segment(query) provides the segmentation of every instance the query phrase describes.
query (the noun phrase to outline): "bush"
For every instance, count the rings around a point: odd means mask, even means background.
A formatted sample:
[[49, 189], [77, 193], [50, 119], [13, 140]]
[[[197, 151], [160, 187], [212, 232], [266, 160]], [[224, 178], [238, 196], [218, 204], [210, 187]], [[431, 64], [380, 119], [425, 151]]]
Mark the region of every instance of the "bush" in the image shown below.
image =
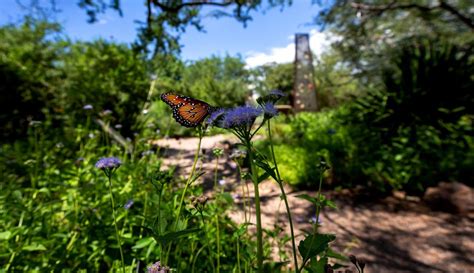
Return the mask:
[[94, 112], [98, 113], [105, 110], [112, 110], [112, 124], [119, 124], [123, 126], [119, 129], [124, 135], [131, 136], [138, 116], [143, 108], [150, 88], [150, 79], [146, 62], [143, 56], [138, 55], [125, 45], [112, 43], [101, 40], [91, 42], [70, 44], [67, 54], [63, 58], [64, 69], [67, 76], [64, 83], [64, 95], [61, 99], [64, 105], [63, 109], [68, 115], [73, 125], [79, 121], [85, 121], [83, 106], [87, 104], [93, 105]]
[[33, 120], [49, 121], [56, 130], [62, 130], [66, 125], [73, 126], [78, 123], [85, 123], [87, 118], [82, 107], [87, 104], [93, 105], [96, 113], [107, 109], [112, 111], [114, 120], [108, 120], [122, 125], [120, 131], [126, 135], [131, 135], [137, 116], [142, 109], [149, 90], [149, 76], [147, 64], [142, 56], [136, 54], [125, 45], [111, 43], [101, 40], [88, 43], [72, 43], [60, 39], [60, 26], [44, 22], [26, 20], [22, 26], [7, 26], [0, 28], [0, 97], [0, 121], [3, 125], [0, 134], [6, 139], [25, 137], [28, 123]]
[[[346, 128], [339, 117], [346, 108], [342, 107], [341, 108], [325, 111], [318, 113], [299, 113], [291, 119], [288, 125], [278, 124], [274, 128], [275, 141], [277, 142], [276, 149], [276, 156], [281, 166], [283, 179], [293, 185], [300, 187], [316, 187], [318, 182], [320, 173], [317, 167], [320, 161], [320, 157], [324, 157], [331, 167], [330, 171], [326, 173], [326, 180], [331, 184], [349, 186], [360, 177], [359, 170], [352, 165], [357, 163], [352, 161], [351, 158], [354, 146]], [[264, 140], [260, 145], [268, 145]]]
[[355, 155], [364, 163], [366, 171], [381, 188], [387, 183], [394, 188], [403, 188], [413, 192], [420, 192], [428, 186], [435, 185], [441, 180], [459, 180], [465, 182], [472, 181], [473, 173], [465, 167], [472, 164], [472, 119], [474, 104], [471, 94], [474, 86], [471, 78], [474, 72], [474, 64], [471, 59], [472, 47], [454, 45], [445, 41], [419, 38], [413, 40], [405, 41], [395, 48], [390, 62], [381, 71], [382, 87], [370, 90], [364, 95], [355, 100], [345, 118], [355, 142], [368, 145], [359, 145]]
[[[420, 39], [401, 45], [394, 51], [393, 60], [380, 72], [385, 85], [375, 88], [366, 88], [364, 95], [345, 105], [333, 110], [317, 113], [301, 113], [293, 118], [286, 132], [280, 135], [280, 146], [289, 153], [282, 160], [286, 168], [294, 173], [286, 178], [296, 180], [291, 182], [299, 186], [311, 184], [318, 175], [312, 171], [320, 155], [326, 156], [332, 168], [328, 180], [334, 184], [349, 187], [361, 185], [383, 193], [393, 189], [402, 189], [414, 194], [420, 194], [428, 187], [436, 184], [442, 180], [456, 180], [468, 183], [474, 179], [472, 167], [474, 160], [472, 116], [474, 107], [471, 92], [474, 88], [471, 78], [474, 71], [472, 60], [468, 59], [472, 48], [455, 46], [445, 42]], [[305, 175], [300, 175], [304, 171], [309, 172]]]
[[60, 26], [44, 22], [37, 22], [27, 19], [23, 25], [17, 27], [10, 25], [0, 27], [0, 125], [0, 133], [2, 140], [10, 140], [26, 136], [28, 123], [33, 120], [44, 120], [46, 115], [59, 107], [58, 102], [53, 99], [62, 92], [60, 80], [64, 73], [58, 65], [58, 61], [64, 49], [63, 45], [54, 41], [54, 37], [58, 34]]

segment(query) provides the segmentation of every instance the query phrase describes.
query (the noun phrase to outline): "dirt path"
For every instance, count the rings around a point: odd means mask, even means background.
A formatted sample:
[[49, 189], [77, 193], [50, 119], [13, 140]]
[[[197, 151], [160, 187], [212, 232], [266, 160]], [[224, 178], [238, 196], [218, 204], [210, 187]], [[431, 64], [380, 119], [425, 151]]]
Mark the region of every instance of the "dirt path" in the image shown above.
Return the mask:
[[[367, 262], [366, 273], [392, 272], [474, 272], [474, 218], [457, 216], [446, 213], [432, 211], [420, 202], [415, 200], [409, 201], [391, 197], [377, 201], [366, 200], [363, 196], [356, 197], [352, 194], [329, 192], [324, 193], [337, 203], [339, 210], [326, 210], [322, 215], [322, 232], [335, 233], [337, 238], [333, 246], [346, 254], [353, 254]], [[225, 151], [222, 161], [219, 165], [219, 178], [227, 191], [232, 193], [238, 205], [230, 216], [237, 222], [244, 222], [243, 201], [242, 186], [245, 182], [240, 180], [236, 165], [229, 158], [235, 138], [228, 136], [218, 135], [204, 138], [202, 144], [203, 153], [198, 166], [207, 173], [201, 178], [204, 189], [211, 189], [215, 164], [212, 148], [221, 148]], [[164, 149], [164, 166], [174, 165], [178, 166], [178, 173], [182, 175], [189, 173], [198, 141], [195, 137], [185, 139], [166, 139], [155, 142]], [[270, 180], [260, 184], [260, 192], [262, 199], [262, 221], [265, 228], [271, 228], [277, 223], [289, 234], [284, 205], [281, 201], [278, 185]], [[306, 201], [294, 197], [303, 192], [314, 196], [315, 192], [305, 191], [294, 191], [286, 188], [299, 242], [305, 231], [311, 228], [310, 220], [314, 214], [314, 208]], [[253, 199], [252, 185], [247, 185], [250, 190], [249, 201]], [[254, 222], [254, 215], [250, 220]]]

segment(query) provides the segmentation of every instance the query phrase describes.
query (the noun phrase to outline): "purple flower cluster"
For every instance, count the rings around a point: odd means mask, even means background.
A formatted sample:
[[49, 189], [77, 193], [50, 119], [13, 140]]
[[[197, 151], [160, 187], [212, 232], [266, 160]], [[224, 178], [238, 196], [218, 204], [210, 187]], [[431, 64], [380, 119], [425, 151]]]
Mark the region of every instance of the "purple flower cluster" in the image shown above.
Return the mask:
[[148, 266], [147, 268], [147, 272], [150, 273], [166, 273], [170, 272], [169, 268], [161, 265], [160, 261], [157, 262], [153, 264]]
[[210, 117], [207, 119], [207, 123], [210, 125], [218, 125], [218, 122], [225, 114], [226, 113], [224, 109], [222, 108], [219, 109], [211, 113]]
[[278, 115], [278, 110], [276, 109], [274, 104], [270, 102], [266, 102], [266, 103], [262, 105], [263, 110], [266, 118], [270, 118], [274, 117]]
[[86, 110], [92, 110], [93, 108], [94, 107], [90, 104], [87, 104], [83, 106], [83, 109]]
[[129, 209], [133, 206], [134, 202], [134, 201], [133, 199], [129, 199], [124, 205], [124, 208], [128, 210]]
[[260, 108], [256, 108], [251, 106], [240, 106], [229, 110], [224, 117], [222, 121], [222, 127], [226, 128], [230, 128], [242, 126], [248, 126], [252, 125], [255, 120], [258, 116], [262, 114], [262, 110]]
[[95, 165], [96, 168], [103, 170], [108, 170], [120, 167], [120, 166], [122, 163], [118, 158], [114, 157], [108, 157], [106, 158], [102, 158], [97, 161]]
[[280, 98], [285, 96], [285, 94], [280, 90], [273, 90], [269, 92], [269, 94], [275, 96], [280, 97]]

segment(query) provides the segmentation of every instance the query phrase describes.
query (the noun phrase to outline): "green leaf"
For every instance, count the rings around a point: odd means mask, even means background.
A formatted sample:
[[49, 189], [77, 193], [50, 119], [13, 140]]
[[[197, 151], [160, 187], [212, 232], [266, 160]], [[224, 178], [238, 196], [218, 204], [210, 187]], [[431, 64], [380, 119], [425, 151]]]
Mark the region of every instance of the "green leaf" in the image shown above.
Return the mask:
[[12, 233], [9, 231], [3, 231], [5, 232], [0, 232], [0, 240], [9, 240], [11, 237]]
[[333, 258], [344, 261], [349, 261], [348, 257], [347, 257], [344, 255], [335, 251], [332, 248], [328, 248], [327, 253], [326, 251], [326, 256], [332, 258]]
[[313, 235], [308, 235], [304, 240], [300, 241], [298, 248], [300, 254], [303, 258], [303, 260], [308, 260], [308, 259], [316, 256], [324, 251], [328, 249], [328, 245], [331, 241], [335, 240], [336, 236], [332, 234], [317, 234]]
[[299, 194], [301, 195], [296, 195], [297, 198], [303, 199], [308, 201], [314, 204], [317, 204], [317, 202], [316, 198], [312, 197], [307, 194]]
[[152, 237], [146, 237], [136, 242], [136, 244], [131, 248], [134, 249], [139, 249], [143, 248], [147, 246], [153, 242], [154, 242], [154, 238]]
[[332, 201], [328, 199], [325, 199], [323, 203], [323, 206], [326, 207], [326, 206], [332, 208], [337, 209], [337, 205]]
[[23, 245], [22, 250], [29, 251], [42, 251], [47, 250], [45, 246], [41, 244], [36, 243], [32, 243], [34, 244], [24, 246]]
[[170, 232], [160, 236], [159, 235], [155, 235], [154, 237], [156, 241], [163, 245], [165, 245], [170, 242], [178, 240], [180, 238], [193, 233], [200, 231], [200, 229], [198, 228], [190, 228], [192, 229], [187, 229], [175, 232]]
[[311, 268], [311, 272], [320, 273], [325, 273], [325, 267], [328, 263], [328, 258], [326, 257], [322, 258], [321, 257], [318, 261], [316, 258], [311, 259], [311, 263], [309, 265], [310, 270]]
[[190, 182], [191, 185], [193, 183], [203, 175], [206, 173], [204, 172], [198, 172], [200, 173], [195, 173], [191, 179]]
[[269, 177], [271, 176], [266, 172], [265, 173], [261, 175], [258, 179], [258, 183], [259, 183], [265, 180]]
[[276, 176], [275, 169], [271, 167], [268, 163], [261, 160], [255, 160], [255, 162], [257, 165], [258, 166], [266, 172], [266, 174], [267, 174], [277, 181], [278, 181], [277, 177]]

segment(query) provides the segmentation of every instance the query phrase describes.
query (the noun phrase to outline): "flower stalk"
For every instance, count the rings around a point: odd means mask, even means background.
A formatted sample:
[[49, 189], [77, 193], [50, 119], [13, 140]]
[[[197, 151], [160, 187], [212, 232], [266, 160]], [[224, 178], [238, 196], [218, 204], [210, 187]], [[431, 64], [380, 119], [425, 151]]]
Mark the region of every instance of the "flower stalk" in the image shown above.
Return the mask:
[[275, 156], [273, 143], [270, 123], [270, 119], [267, 120], [268, 130], [268, 135], [270, 144], [271, 152], [272, 159], [275, 167], [276, 177], [278, 180], [277, 182], [279, 186], [281, 191], [282, 197], [284, 201], [287, 213], [288, 219], [290, 225], [290, 229], [292, 246], [294, 265], [295, 272], [298, 272], [298, 264], [296, 246], [295, 239], [294, 230], [291, 212], [288, 201], [286, 193], [284, 189], [283, 181], [282, 181]]
[[121, 259], [122, 271], [125, 273], [125, 265], [123, 252], [121, 244], [120, 236], [116, 219], [116, 214], [115, 205], [112, 188], [112, 178], [113, 174], [122, 163], [118, 158], [114, 157], [110, 157], [106, 158], [101, 158], [95, 165], [95, 167], [103, 171], [108, 178], [109, 186], [109, 190], [111, 203], [113, 215], [116, 238], [119, 248]]

